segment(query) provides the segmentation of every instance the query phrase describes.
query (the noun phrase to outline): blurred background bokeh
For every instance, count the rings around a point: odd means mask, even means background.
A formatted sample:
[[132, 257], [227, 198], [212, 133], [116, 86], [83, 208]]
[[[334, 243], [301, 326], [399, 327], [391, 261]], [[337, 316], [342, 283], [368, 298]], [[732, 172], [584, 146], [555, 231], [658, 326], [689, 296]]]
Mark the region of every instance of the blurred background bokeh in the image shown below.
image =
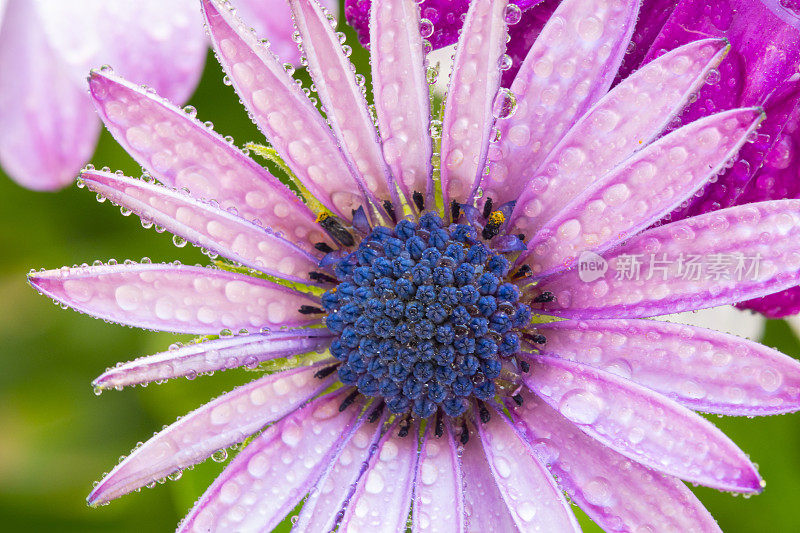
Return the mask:
[[[136, 216], [124, 217], [110, 203], [98, 204], [92, 193], [73, 187], [55, 194], [33, 193], [14, 184], [0, 171], [0, 415], [0, 528], [4, 531], [124, 532], [129, 531], [170, 531], [224, 466], [211, 461], [185, 472], [180, 479], [134, 493], [97, 510], [87, 507], [84, 500], [94, 481], [116, 464], [118, 457], [162, 427], [224, 391], [253, 378], [252, 372], [236, 370], [199, 378], [95, 395], [89, 383], [109, 365], [162, 350], [181, 337], [169, 334], [145, 332], [107, 323], [55, 306], [28, 286], [24, 275], [32, 268], [51, 268], [113, 258], [117, 260], [151, 258], [154, 262], [178, 260], [191, 264], [207, 260], [195, 247], [175, 248], [169, 235], [143, 229]], [[751, 456], [768, 482], [764, 494], [747, 499], [703, 488], [694, 489], [725, 532], [797, 531], [797, 499], [800, 494], [800, 414], [761, 418], [716, 418], [711, 419]], [[248, 119], [231, 87], [225, 86], [217, 62], [210, 56], [199, 88], [189, 103], [197, 108], [200, 120], [211, 120], [220, 134], [233, 136], [239, 144], [264, 140]], [[97, 168], [108, 166], [138, 177], [142, 171], [105, 131], [92, 161]], [[784, 321], [768, 322], [764, 342], [796, 358], [800, 353], [800, 344]], [[368, 59], [359, 48], [352, 56], [361, 72], [368, 72]], [[585, 531], [599, 531], [576, 507]], [[288, 519], [278, 531], [290, 530]], [[358, 49], [350, 31], [348, 41]]]

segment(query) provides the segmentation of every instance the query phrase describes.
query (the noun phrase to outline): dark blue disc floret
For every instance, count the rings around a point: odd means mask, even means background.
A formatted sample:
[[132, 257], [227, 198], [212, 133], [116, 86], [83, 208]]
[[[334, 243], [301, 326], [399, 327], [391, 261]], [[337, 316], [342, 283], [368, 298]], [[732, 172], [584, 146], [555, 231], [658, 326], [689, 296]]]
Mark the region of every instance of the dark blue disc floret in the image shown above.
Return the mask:
[[341, 282], [322, 296], [322, 305], [327, 312], [326, 325], [337, 337], [331, 344], [331, 354], [342, 362], [337, 372], [343, 384], [356, 387], [365, 396], [382, 398], [392, 413], [411, 413], [422, 418], [430, 417], [440, 408], [449, 416], [458, 416], [464, 413], [473, 397], [484, 401], [496, 395], [494, 380], [500, 376], [503, 362], [520, 350], [520, 340], [514, 330], [530, 321], [531, 311], [527, 305], [519, 303], [520, 293], [515, 285], [505, 282], [510, 266], [509, 260], [479, 241], [472, 226], [461, 224], [444, 225], [440, 216], [425, 212], [418, 223], [402, 219], [394, 229], [376, 226], [355, 251], [338, 258], [333, 269]]

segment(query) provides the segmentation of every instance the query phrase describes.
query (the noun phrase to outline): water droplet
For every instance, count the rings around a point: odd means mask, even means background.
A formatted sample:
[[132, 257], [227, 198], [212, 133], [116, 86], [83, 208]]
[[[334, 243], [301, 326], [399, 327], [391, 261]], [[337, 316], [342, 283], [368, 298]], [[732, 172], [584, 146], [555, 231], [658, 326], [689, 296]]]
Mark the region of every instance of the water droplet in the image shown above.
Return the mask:
[[518, 23], [521, 19], [522, 15], [522, 11], [520, 7], [515, 4], [508, 4], [505, 9], [504, 14], [504, 21], [509, 25], [513, 25]]
[[189, 105], [183, 107], [183, 111], [188, 115], [193, 118], [196, 117], [197, 113], [197, 109], [193, 106]]
[[434, 26], [431, 20], [425, 18], [421, 18], [419, 27], [421, 36], [426, 39], [432, 37], [434, 30]]
[[515, 94], [510, 90], [506, 88], [500, 88], [498, 91], [493, 103], [492, 111], [495, 118], [502, 119], [506, 119], [511, 117], [515, 114], [517, 107], [517, 99]]
[[211, 457], [213, 461], [220, 463], [226, 460], [228, 456], [227, 450], [223, 449], [220, 449], [213, 453]]
[[506, 71], [512, 68], [513, 64], [512, 58], [507, 54], [503, 54], [499, 60], [498, 65], [501, 71]]

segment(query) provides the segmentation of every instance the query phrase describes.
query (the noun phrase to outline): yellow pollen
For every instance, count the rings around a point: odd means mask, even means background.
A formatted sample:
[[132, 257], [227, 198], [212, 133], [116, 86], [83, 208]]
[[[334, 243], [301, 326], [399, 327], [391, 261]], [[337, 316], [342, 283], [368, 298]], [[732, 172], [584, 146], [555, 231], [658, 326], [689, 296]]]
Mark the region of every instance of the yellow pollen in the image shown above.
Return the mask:
[[493, 211], [490, 215], [488, 220], [490, 224], [496, 225], [500, 225], [505, 222], [505, 217], [503, 213], [499, 211]]

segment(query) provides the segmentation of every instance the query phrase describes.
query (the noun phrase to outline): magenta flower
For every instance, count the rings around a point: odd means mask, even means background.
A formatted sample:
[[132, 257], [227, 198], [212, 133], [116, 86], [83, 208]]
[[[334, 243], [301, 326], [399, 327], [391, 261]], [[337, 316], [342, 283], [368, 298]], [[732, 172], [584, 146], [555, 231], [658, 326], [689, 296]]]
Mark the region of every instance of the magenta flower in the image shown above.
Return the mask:
[[[0, 0], [0, 69], [4, 74], [0, 79], [0, 164], [8, 175], [22, 186], [36, 190], [57, 190], [69, 184], [94, 151], [101, 130], [85, 88], [85, 76], [90, 68], [102, 64], [114, 65], [118, 72], [138, 83], [146, 83], [170, 100], [181, 103], [188, 99], [200, 78], [207, 53], [207, 42], [202, 31], [200, 11], [196, 0], [71, 0]], [[275, 50], [287, 61], [297, 61], [297, 48], [290, 38], [292, 32], [289, 11], [284, 0], [235, 0], [258, 31], [273, 36]], [[329, 6], [335, 5], [334, 0], [326, 0]]]
[[[631, 43], [617, 76], [616, 82], [655, 58], [677, 47], [702, 38], [727, 38], [732, 44], [731, 52], [718, 68], [710, 72], [709, 83], [700, 88], [693, 103], [686, 108], [675, 124], [687, 123], [721, 110], [754, 105], [764, 106], [768, 114], [755, 142], [744, 148], [735, 164], [719, 175], [714, 185], [706, 187], [673, 213], [667, 220], [676, 220], [714, 210], [755, 201], [800, 197], [796, 172], [800, 150], [800, 79], [796, 76], [800, 65], [800, 3], [796, 0], [721, 0], [711, 3], [704, 0], [642, 0], [639, 20], [634, 29]], [[509, 85], [542, 28], [559, 4], [559, 0], [515, 0], [519, 10], [512, 9], [512, 18], [521, 20], [511, 28], [511, 39], [507, 52], [512, 59], [511, 67], [504, 73], [504, 84]], [[422, 16], [427, 18], [435, 28], [429, 39], [432, 46], [438, 48], [455, 42], [462, 17], [468, 6], [468, 0], [423, 0], [421, 4]], [[753, 309], [773, 318], [797, 314], [800, 310], [800, 287], [794, 287], [769, 296], [742, 303], [740, 307]], [[362, 42], [370, 41], [367, 25], [370, 0], [347, 0], [345, 11], [349, 21], [358, 31]]]
[[404, 531], [411, 508], [413, 531], [573, 531], [579, 528], [562, 491], [606, 530], [719, 531], [717, 524], [681, 480], [735, 492], [758, 493], [764, 485], [749, 458], [696, 411], [742, 417], [800, 410], [800, 363], [769, 348], [715, 331], [643, 318], [743, 301], [796, 285], [800, 277], [800, 200], [775, 200], [738, 206], [652, 227], [727, 168], [765, 117], [761, 107], [738, 107], [698, 119], [662, 135], [731, 49], [725, 39], [701, 38], [655, 58], [610, 90], [637, 21], [638, 1], [564, 0], [544, 28], [509, 90], [499, 88], [509, 21], [515, 20], [505, 1], [474, 1], [465, 19], [441, 122], [432, 121], [418, 8], [414, 0], [382, 0], [370, 15], [374, 118], [330, 16], [313, 0], [290, 0], [299, 37], [327, 122], [269, 49], [220, 0], [203, 0], [205, 18], [218, 57], [252, 117], [273, 146], [257, 148], [285, 172], [298, 194], [189, 114], [105, 70], [91, 73], [91, 95], [110, 132], [164, 186], [103, 171], [83, 171], [82, 185], [186, 241], [227, 258], [210, 268], [172, 264], [108, 264], [30, 273], [31, 285], [57, 302], [103, 319], [138, 327], [214, 337], [111, 368], [94, 382], [101, 390], [264, 363], [273, 372], [221, 396], [177, 421], [135, 450], [95, 487], [88, 499], [95, 506], [176, 473], [246, 439], [247, 443], [181, 522], [180, 531], [270, 531], [306, 497], [295, 528], [305, 531]]

